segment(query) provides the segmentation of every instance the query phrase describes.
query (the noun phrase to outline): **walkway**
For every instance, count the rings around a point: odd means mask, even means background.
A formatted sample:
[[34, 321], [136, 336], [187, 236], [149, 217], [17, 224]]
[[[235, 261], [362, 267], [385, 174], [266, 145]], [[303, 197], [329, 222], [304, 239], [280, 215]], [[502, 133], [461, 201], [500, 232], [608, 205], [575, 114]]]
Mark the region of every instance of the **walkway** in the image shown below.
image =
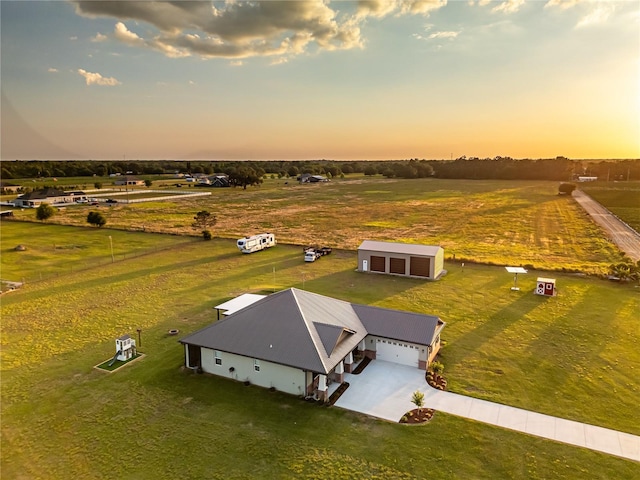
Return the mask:
[[404, 413], [417, 407], [410, 400], [413, 392], [419, 390], [425, 393], [425, 408], [432, 408], [438, 411], [569, 444], [594, 450], [640, 462], [640, 437], [635, 435], [563, 419], [448, 392], [439, 391], [428, 386], [425, 380], [425, 372], [412, 367], [377, 360], [372, 362], [360, 375], [345, 374], [345, 381], [351, 385], [336, 402], [336, 406], [394, 422], [398, 422]]
[[576, 189], [573, 193], [573, 197], [576, 201], [593, 219], [593, 220], [605, 230], [613, 242], [635, 262], [640, 260], [640, 235], [634, 230], [619, 219], [600, 204], [583, 192]]

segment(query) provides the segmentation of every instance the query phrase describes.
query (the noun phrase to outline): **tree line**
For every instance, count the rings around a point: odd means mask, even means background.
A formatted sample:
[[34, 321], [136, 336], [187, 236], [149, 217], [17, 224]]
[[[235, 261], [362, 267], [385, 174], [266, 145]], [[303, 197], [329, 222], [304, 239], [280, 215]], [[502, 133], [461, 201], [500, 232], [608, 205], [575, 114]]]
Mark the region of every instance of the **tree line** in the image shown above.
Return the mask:
[[325, 175], [330, 178], [353, 173], [369, 175], [382, 175], [388, 178], [420, 178], [431, 177], [451, 179], [487, 179], [571, 181], [580, 176], [594, 176], [602, 180], [640, 180], [640, 160], [573, 160], [563, 157], [544, 159], [514, 159], [510, 157], [481, 158], [475, 157], [461, 157], [454, 160], [438, 160], [412, 159], [393, 161], [343, 161], [321, 160], [295, 161], [36, 161], [2, 161], [1, 176], [3, 180], [27, 178], [83, 177], [121, 175], [199, 174], [211, 175], [216, 173], [228, 175], [233, 186], [258, 185], [265, 176], [279, 177], [295, 177], [301, 174]]

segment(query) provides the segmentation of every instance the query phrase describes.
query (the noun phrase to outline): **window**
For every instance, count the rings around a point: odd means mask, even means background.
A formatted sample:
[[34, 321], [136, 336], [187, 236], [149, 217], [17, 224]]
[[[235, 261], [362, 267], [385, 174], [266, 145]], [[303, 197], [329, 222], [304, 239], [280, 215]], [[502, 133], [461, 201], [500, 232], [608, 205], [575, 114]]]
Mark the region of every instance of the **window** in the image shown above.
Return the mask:
[[257, 372], [261, 371], [260, 370], [260, 364], [259, 360], [255, 359], [254, 360], [254, 370]]
[[222, 365], [222, 361], [220, 352], [218, 351], [214, 351], [215, 360], [215, 364], [218, 365]]

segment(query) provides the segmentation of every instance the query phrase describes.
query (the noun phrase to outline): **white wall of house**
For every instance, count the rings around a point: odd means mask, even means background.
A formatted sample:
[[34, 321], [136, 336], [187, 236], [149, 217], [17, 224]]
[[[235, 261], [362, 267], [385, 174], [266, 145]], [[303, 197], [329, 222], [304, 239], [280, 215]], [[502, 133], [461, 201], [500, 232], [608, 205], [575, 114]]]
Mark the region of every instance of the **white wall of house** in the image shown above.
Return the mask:
[[[295, 395], [305, 395], [305, 374], [303, 370], [221, 351], [217, 351], [202, 347], [201, 352], [202, 368], [204, 372], [240, 381], [248, 381], [252, 384], [267, 388], [273, 387], [277, 390]], [[259, 372], [255, 369], [259, 365]], [[233, 372], [228, 371], [233, 367]], [[218, 357], [219, 362], [215, 363]]]

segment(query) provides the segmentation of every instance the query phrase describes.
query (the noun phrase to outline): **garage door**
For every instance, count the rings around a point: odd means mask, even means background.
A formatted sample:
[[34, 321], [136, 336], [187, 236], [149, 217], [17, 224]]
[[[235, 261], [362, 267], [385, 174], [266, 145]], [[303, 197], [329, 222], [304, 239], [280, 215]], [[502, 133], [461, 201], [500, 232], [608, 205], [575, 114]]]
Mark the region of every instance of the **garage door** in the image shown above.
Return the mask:
[[406, 365], [418, 367], [419, 354], [419, 350], [418, 348], [408, 344], [391, 340], [384, 340], [378, 339], [376, 353], [376, 359]]
[[416, 257], [412, 256], [410, 259], [410, 275], [415, 276], [430, 277], [430, 258], [426, 257]]
[[385, 266], [386, 262], [385, 263], [386, 258], [382, 256], [371, 256], [370, 259], [371, 271], [378, 272], [385, 272], [386, 270]]
[[391, 257], [390, 260], [390, 273], [395, 274], [400, 274], [404, 275], [406, 270], [405, 269], [405, 259], [403, 258], [397, 258]]

